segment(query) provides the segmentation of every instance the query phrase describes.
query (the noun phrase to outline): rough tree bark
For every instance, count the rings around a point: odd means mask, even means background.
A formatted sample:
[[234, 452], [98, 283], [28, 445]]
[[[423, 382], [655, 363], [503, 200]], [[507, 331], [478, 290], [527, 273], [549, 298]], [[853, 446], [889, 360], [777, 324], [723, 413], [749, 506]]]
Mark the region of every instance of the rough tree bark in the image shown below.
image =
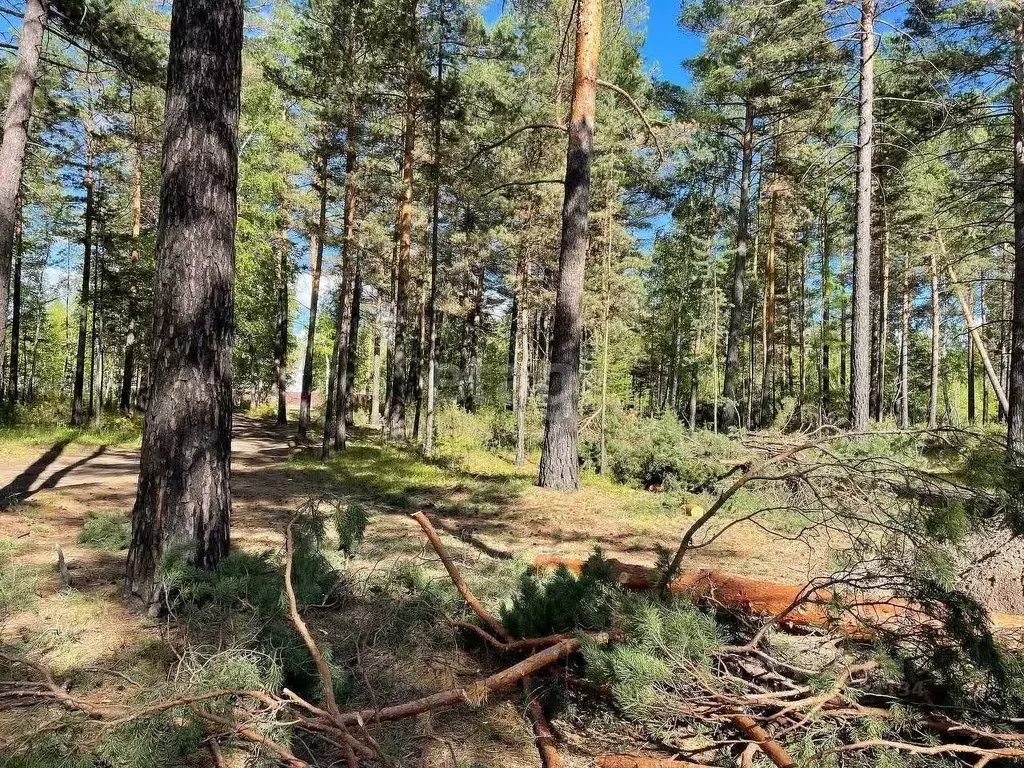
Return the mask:
[[[17, 214], [17, 208], [26, 151], [32, 104], [37, 81], [45, 20], [50, 0], [27, 0], [21, 27], [17, 62], [11, 82], [0, 149], [0, 307], [7, 307]], [[3, 356], [6, 333], [7, 313], [3, 310], [0, 314], [0, 360]]]
[[584, 269], [589, 242], [588, 226], [591, 154], [595, 125], [596, 95], [601, 27], [601, 0], [579, 0], [577, 17], [574, 89], [569, 130], [557, 291], [544, 441], [539, 474], [539, 485], [545, 487], [576, 491], [579, 484], [578, 432], [579, 371], [582, 322], [581, 318]]
[[357, 250], [354, 262], [354, 270], [348, 346], [344, 418], [348, 428], [354, 427], [354, 411], [352, 400], [358, 363], [358, 342], [361, 314], [362, 286], [361, 255]]
[[320, 167], [318, 172], [319, 180], [319, 216], [315, 231], [310, 238], [310, 248], [312, 260], [311, 291], [307, 330], [307, 338], [301, 387], [298, 432], [300, 438], [306, 438], [310, 418], [316, 329], [321, 272], [327, 223], [328, 173], [329, 162], [326, 144], [321, 148]]
[[153, 343], [149, 375], [150, 395], [144, 425], [138, 492], [132, 516], [132, 540], [127, 560], [126, 593], [140, 597], [155, 614], [167, 603], [162, 568], [164, 554], [177, 549], [196, 567], [213, 569], [229, 551], [230, 457], [232, 414], [231, 362], [237, 171], [243, 17], [242, 0], [176, 0], [173, 5], [167, 78], [160, 214], [157, 237]]
[[737, 225], [736, 248], [731, 289], [729, 317], [722, 391], [723, 401], [722, 425], [727, 429], [738, 421], [737, 388], [744, 305], [744, 284], [749, 236], [749, 199], [754, 147], [754, 114], [752, 102], [746, 101], [744, 123], [741, 140], [741, 168]]
[[853, 274], [851, 345], [850, 384], [850, 428], [854, 431], [865, 431], [869, 417], [871, 361], [871, 326], [870, 275], [872, 244], [871, 198], [872, 192], [874, 76], [876, 40], [874, 29], [876, 10], [875, 0], [862, 0], [860, 19], [860, 60], [859, 115], [856, 180], [856, 223]]
[[1007, 446], [1013, 462], [1018, 465], [1024, 464], [1024, 14], [1018, 11], [1013, 50], [1013, 140], [1014, 144], [1013, 165], [1013, 178], [1014, 262], [1011, 318], [1010, 351], [1007, 421]]

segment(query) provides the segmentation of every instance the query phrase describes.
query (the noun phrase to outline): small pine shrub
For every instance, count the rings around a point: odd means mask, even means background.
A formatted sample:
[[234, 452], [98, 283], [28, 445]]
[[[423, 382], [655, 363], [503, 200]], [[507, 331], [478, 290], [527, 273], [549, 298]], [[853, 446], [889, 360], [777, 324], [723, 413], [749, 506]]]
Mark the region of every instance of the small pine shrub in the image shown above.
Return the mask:
[[596, 683], [610, 687], [617, 705], [626, 716], [640, 719], [649, 714], [654, 704], [662, 698], [658, 686], [671, 682], [682, 659], [702, 666], [706, 663], [710, 652], [724, 641], [712, 615], [701, 611], [685, 600], [661, 601], [646, 595], [624, 595], [615, 610], [615, 624], [623, 633], [623, 641], [613, 646], [603, 646], [591, 641], [584, 641], [583, 651], [587, 677]]
[[129, 515], [120, 513], [110, 514], [99, 514], [87, 511], [82, 530], [77, 537], [77, 542], [82, 545], [101, 550], [114, 551], [126, 550], [131, 542], [131, 521]]
[[611, 584], [608, 568], [599, 550], [584, 564], [579, 578], [562, 565], [550, 576], [542, 577], [529, 570], [521, 575], [518, 591], [502, 611], [502, 620], [514, 637], [537, 637], [576, 629], [596, 631], [605, 629], [610, 625], [613, 608], [618, 591]]

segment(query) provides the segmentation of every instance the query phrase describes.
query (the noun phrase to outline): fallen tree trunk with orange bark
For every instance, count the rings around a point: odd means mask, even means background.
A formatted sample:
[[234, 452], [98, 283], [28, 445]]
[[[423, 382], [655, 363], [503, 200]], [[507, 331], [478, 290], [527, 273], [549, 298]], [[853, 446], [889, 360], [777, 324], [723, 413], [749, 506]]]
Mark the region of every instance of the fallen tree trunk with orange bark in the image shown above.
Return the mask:
[[[934, 620], [908, 601], [880, 595], [847, 595], [825, 588], [818, 589], [756, 580], [715, 570], [701, 569], [680, 573], [668, 586], [670, 593], [684, 595], [696, 602], [711, 604], [728, 611], [774, 618], [775, 622], [784, 627], [822, 629], [842, 632], [855, 639], [870, 641], [882, 630], [897, 631], [901, 627]], [[611, 571], [619, 585], [630, 590], [644, 591], [657, 587], [661, 575], [657, 569], [612, 558], [602, 561]], [[585, 561], [575, 558], [545, 555], [534, 558], [533, 569], [542, 572], [565, 566], [571, 573], [580, 574]], [[993, 630], [1024, 630], [1024, 615], [993, 613], [989, 615]]]

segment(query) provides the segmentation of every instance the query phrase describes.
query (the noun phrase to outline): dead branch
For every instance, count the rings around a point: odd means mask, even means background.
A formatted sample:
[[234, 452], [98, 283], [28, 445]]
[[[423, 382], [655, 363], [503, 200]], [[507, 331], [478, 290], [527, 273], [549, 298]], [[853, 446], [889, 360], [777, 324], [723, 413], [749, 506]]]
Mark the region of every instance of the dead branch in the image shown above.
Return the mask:
[[597, 81], [598, 85], [609, 89], [621, 96], [626, 100], [643, 123], [646, 130], [653, 143], [659, 157], [659, 162], [664, 165], [665, 159], [656, 135], [650, 123], [631, 94], [620, 87], [610, 82], [599, 79]]
[[561, 757], [555, 745], [554, 733], [544, 711], [539, 699], [531, 695], [529, 678], [524, 678], [523, 683], [524, 690], [528, 700], [527, 711], [532, 724], [534, 739], [541, 761], [542, 768], [562, 768], [562, 762]]
[[756, 744], [766, 756], [779, 768], [797, 768], [798, 764], [783, 746], [773, 739], [757, 722], [747, 715], [733, 715], [730, 720], [751, 742]]
[[[580, 641], [574, 638], [559, 643], [530, 656], [514, 665], [467, 686], [449, 689], [408, 702], [379, 709], [371, 709], [342, 714], [342, 720], [347, 724], [355, 723], [360, 716], [367, 723], [387, 722], [412, 717], [431, 710], [450, 707], [465, 703], [476, 706], [484, 702], [489, 694], [509, 687], [522, 681], [522, 679], [566, 658], [579, 649]], [[609, 637], [605, 635], [597, 639], [607, 642]]]
[[1012, 747], [992, 748], [986, 748], [970, 745], [951, 743], [926, 746], [911, 743], [877, 739], [833, 747], [823, 751], [821, 755], [833, 753], [861, 751], [870, 749], [885, 748], [908, 752], [913, 754], [930, 755], [957, 754], [976, 755], [983, 759], [1024, 759], [1024, 749]]
[[635, 755], [619, 754], [607, 754], [596, 757], [596, 768], [711, 768], [707, 765], [684, 761]]
[[467, 162], [459, 172], [462, 173], [469, 169], [480, 156], [503, 145], [522, 132], [530, 130], [555, 130], [564, 133], [566, 130], [565, 126], [545, 123], [534, 123], [525, 125], [515, 129], [502, 138], [494, 142], [482, 146]]
[[493, 616], [475, 597], [462, 577], [448, 552], [430, 521], [422, 511], [411, 515], [420, 525], [442, 562], [451, 579], [464, 599], [477, 616], [501, 638], [507, 642], [511, 640], [511, 636], [500, 620]]

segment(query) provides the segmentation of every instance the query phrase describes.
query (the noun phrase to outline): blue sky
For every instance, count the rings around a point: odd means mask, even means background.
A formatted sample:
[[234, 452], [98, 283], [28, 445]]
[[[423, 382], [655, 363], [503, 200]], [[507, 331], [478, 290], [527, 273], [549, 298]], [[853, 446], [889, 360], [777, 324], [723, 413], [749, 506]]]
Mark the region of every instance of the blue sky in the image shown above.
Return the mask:
[[[680, 0], [647, 0], [648, 16], [645, 43], [643, 47], [643, 53], [649, 68], [656, 67], [659, 77], [682, 85], [689, 85], [689, 78], [682, 66], [682, 62], [699, 52], [702, 46], [702, 41], [699, 37], [682, 31], [677, 24], [680, 7]], [[500, 14], [502, 6], [506, 0], [491, 0], [484, 8], [484, 17], [489, 22], [493, 22]]]

